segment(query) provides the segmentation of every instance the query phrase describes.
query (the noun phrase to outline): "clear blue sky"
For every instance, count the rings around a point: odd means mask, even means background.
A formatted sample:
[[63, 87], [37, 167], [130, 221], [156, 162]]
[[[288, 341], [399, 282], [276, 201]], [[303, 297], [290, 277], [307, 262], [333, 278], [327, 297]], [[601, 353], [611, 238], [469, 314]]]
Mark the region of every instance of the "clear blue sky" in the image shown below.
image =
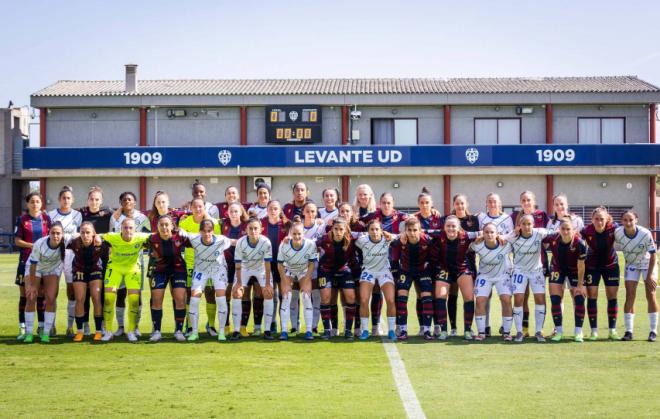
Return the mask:
[[123, 63], [139, 63], [139, 77], [145, 79], [190, 78], [376, 77], [433, 76], [437, 77], [498, 76], [636, 75], [655, 84], [660, 84], [660, 1], [561, 1], [545, 2], [483, 1], [461, 2], [431, 1], [317, 1], [313, 2], [257, 1], [62, 1], [6, 1], [0, 9], [3, 35], [0, 48], [0, 106], [4, 107], [10, 99], [17, 105], [28, 104], [30, 94], [60, 79], [123, 79]]

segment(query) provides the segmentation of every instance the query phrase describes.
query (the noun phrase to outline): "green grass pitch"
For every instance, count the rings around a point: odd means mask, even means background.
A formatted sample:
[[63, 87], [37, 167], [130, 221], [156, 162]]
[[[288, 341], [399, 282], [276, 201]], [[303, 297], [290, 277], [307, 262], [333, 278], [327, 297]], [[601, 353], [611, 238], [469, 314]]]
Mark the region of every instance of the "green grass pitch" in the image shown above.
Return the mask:
[[[299, 336], [287, 342], [266, 342], [254, 337], [238, 343], [219, 343], [204, 336], [197, 344], [177, 343], [170, 337], [173, 326], [171, 304], [165, 303], [164, 326], [165, 342], [129, 344], [123, 338], [110, 344], [73, 343], [61, 336], [66, 327], [66, 297], [62, 280], [57, 321], [58, 336], [49, 345], [16, 343], [18, 289], [13, 285], [17, 255], [0, 255], [0, 417], [99, 417], [122, 416], [175, 417], [406, 417], [381, 340], [347, 343], [338, 337], [334, 341], [305, 343]], [[571, 342], [538, 344], [529, 339], [523, 344], [504, 344], [497, 335], [484, 343], [466, 343], [460, 339], [427, 343], [415, 338], [397, 347], [426, 417], [658, 417], [660, 406], [656, 381], [660, 367], [660, 344], [647, 343], [648, 323], [643, 289], [638, 290], [635, 342], [606, 342], [606, 303], [603, 294], [598, 304], [601, 341], [578, 344]], [[565, 298], [565, 334], [572, 337], [573, 323], [571, 298]], [[144, 307], [141, 329], [146, 336], [151, 328], [148, 307]], [[623, 312], [624, 290], [619, 291], [619, 333], [623, 335]], [[494, 329], [500, 326], [499, 306], [494, 298], [492, 312]], [[417, 331], [413, 303], [410, 308], [411, 332]], [[549, 301], [544, 333], [552, 331]], [[459, 322], [462, 317], [459, 299]], [[150, 300], [145, 290], [144, 301]]]

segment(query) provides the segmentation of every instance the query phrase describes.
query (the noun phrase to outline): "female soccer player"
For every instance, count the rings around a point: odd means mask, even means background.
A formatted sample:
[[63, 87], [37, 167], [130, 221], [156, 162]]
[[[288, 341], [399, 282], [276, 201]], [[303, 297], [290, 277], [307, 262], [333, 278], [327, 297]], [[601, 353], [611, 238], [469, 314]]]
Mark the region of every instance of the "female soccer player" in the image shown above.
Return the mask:
[[560, 226], [562, 219], [568, 217], [572, 222], [574, 230], [577, 232], [581, 231], [584, 227], [584, 223], [581, 217], [578, 216], [569, 212], [569, 207], [567, 197], [565, 194], [561, 193], [553, 196], [553, 204], [554, 212], [553, 217], [549, 220], [546, 228], [554, 233], [559, 231]]
[[513, 321], [511, 299], [511, 279], [510, 275], [511, 265], [509, 256], [512, 251], [512, 246], [508, 243], [500, 244], [497, 238], [497, 226], [493, 223], [485, 223], [483, 230], [483, 240], [474, 241], [469, 247], [479, 258], [479, 267], [475, 283], [476, 305], [476, 319], [478, 334], [474, 339], [481, 342], [487, 338], [486, 328], [487, 306], [493, 287], [496, 289], [501, 302], [503, 323], [503, 339], [508, 342], [512, 340], [510, 332]]
[[[82, 216], [80, 212], [71, 207], [74, 201], [72, 188], [68, 186], [63, 186], [58, 195], [59, 204], [59, 208], [53, 210], [48, 213], [52, 223], [58, 221], [62, 224], [65, 234], [72, 234], [78, 232], [82, 221]], [[73, 280], [71, 268], [71, 264], [73, 259], [73, 253], [70, 249], [65, 252], [65, 258], [63, 267], [65, 280], [67, 289], [67, 300], [68, 298], [67, 311], [68, 312], [66, 337], [74, 337], [73, 325], [75, 318], [75, 312], [76, 300], [73, 287]]]
[[651, 232], [647, 229], [638, 225], [638, 215], [630, 209], [622, 215], [622, 226], [615, 229], [615, 239], [617, 247], [623, 251], [625, 259], [625, 277], [626, 298], [624, 309], [624, 317], [626, 332], [621, 340], [628, 341], [633, 339], [634, 319], [634, 306], [638, 282], [644, 279], [650, 328], [648, 341], [653, 342], [657, 339], [658, 306], [656, 301], [657, 273], [656, 247]]
[[287, 219], [292, 220], [294, 215], [298, 215], [303, 217], [303, 208], [308, 199], [309, 192], [307, 187], [305, 183], [301, 182], [296, 182], [292, 188], [293, 200], [283, 206], [283, 212]]
[[147, 213], [147, 217], [151, 226], [150, 231], [154, 232], [158, 232], [158, 222], [161, 216], [167, 215], [170, 216], [175, 225], [178, 225], [179, 219], [184, 215], [186, 215], [186, 211], [170, 208], [170, 202], [169, 195], [165, 192], [161, 191], [157, 191], [154, 196], [152, 204], [152, 209]]
[[114, 336], [111, 330], [114, 316], [115, 302], [120, 284], [124, 283], [127, 291], [128, 307], [128, 327], [127, 337], [130, 342], [135, 342], [139, 339], [136, 334], [139, 305], [139, 296], [142, 285], [140, 265], [138, 261], [142, 254], [143, 245], [149, 240], [151, 234], [136, 232], [136, 221], [129, 217], [123, 220], [121, 224], [121, 232], [106, 233], [101, 237], [112, 247], [105, 276], [104, 311], [105, 331], [101, 341], [110, 341]]
[[266, 218], [268, 214], [268, 204], [271, 200], [271, 190], [270, 186], [265, 183], [259, 183], [256, 190], [257, 201], [251, 205], [248, 209], [248, 213], [260, 219], [260, 220]]
[[[93, 186], [88, 190], [87, 205], [88, 206], [78, 209], [82, 216], [82, 221], [88, 221], [92, 223], [97, 234], [102, 234], [110, 231], [110, 221], [113, 212], [107, 207], [103, 206], [103, 192], [101, 187], [97, 186]], [[104, 256], [103, 263], [107, 263], [107, 256]]]
[[[192, 199], [199, 198], [204, 202], [204, 206], [207, 213], [213, 218], [220, 218], [219, 207], [208, 201], [206, 186], [201, 182], [197, 178], [192, 185], [191, 190], [192, 195]], [[191, 208], [192, 201], [188, 201], [183, 204], [181, 209], [188, 212]]]
[[281, 279], [281, 294], [282, 298], [280, 311], [281, 331], [280, 340], [288, 340], [288, 329], [291, 304], [292, 284], [297, 283], [299, 289], [302, 293], [305, 325], [306, 329], [305, 340], [313, 340], [313, 325], [312, 280], [318, 256], [315, 241], [304, 237], [304, 228], [299, 216], [294, 216], [294, 220], [289, 230], [290, 240], [281, 241], [277, 255], [279, 275]]
[[319, 217], [325, 221], [326, 223], [330, 220], [336, 218], [339, 214], [337, 207], [339, 203], [339, 193], [338, 189], [334, 188], [325, 188], [322, 193], [322, 197], [324, 205], [323, 207], [319, 208]]
[[[247, 234], [247, 226], [248, 216], [241, 204], [237, 202], [229, 205], [227, 213], [229, 218], [223, 219], [222, 226], [222, 234], [227, 237], [233, 240], [237, 240]], [[234, 283], [235, 273], [235, 264], [234, 259], [235, 245], [232, 245], [229, 249], [225, 250], [224, 254], [227, 265], [228, 288]], [[247, 323], [247, 319], [244, 313], [247, 312], [247, 317], [249, 317], [249, 311], [251, 307], [249, 299], [247, 301], [243, 301], [242, 312], [245, 319], [242, 323], [241, 332], [241, 336], [248, 336], [246, 327]], [[231, 307], [230, 302], [232, 297], [232, 293], [227, 291], [226, 298], [229, 310]], [[229, 335], [230, 331], [229, 324], [225, 325], [225, 335]], [[223, 328], [223, 325], [218, 326]]]
[[417, 283], [422, 301], [422, 330], [428, 339], [432, 339], [429, 331], [433, 314], [433, 300], [432, 293], [433, 289], [432, 274], [438, 263], [437, 247], [429, 236], [422, 232], [419, 220], [414, 216], [405, 221], [405, 232], [397, 239], [393, 241], [392, 246], [398, 249], [400, 268], [396, 286], [397, 290], [396, 306], [397, 324], [399, 331], [398, 340], [407, 340], [408, 336], [407, 329], [407, 319], [408, 315], [407, 308], [409, 290], [413, 283]]
[[375, 195], [371, 187], [367, 184], [361, 184], [357, 186], [353, 203], [353, 210], [358, 219], [362, 221], [367, 217], [376, 211], [376, 204]]
[[584, 285], [585, 261], [587, 250], [586, 245], [574, 228], [574, 220], [568, 216], [559, 220], [559, 227], [557, 232], [549, 236], [545, 241], [552, 255], [551, 273], [549, 283], [552, 315], [555, 326], [555, 333], [551, 340], [556, 342], [561, 341], [563, 334], [563, 326], [562, 301], [566, 281], [570, 285], [575, 304], [575, 342], [583, 342], [582, 326], [584, 321], [586, 289]]
[[[444, 341], [447, 337], [447, 315], [446, 300], [451, 284], [457, 283], [463, 297], [464, 317], [464, 340], [470, 340], [474, 339], [471, 330], [474, 313], [474, 298], [473, 281], [474, 274], [470, 266], [467, 255], [472, 240], [462, 228], [458, 216], [450, 215], [444, 219], [444, 229], [435, 240], [438, 246], [439, 258], [439, 271], [436, 277], [434, 293], [435, 297], [434, 306], [438, 307], [433, 312], [439, 314], [435, 321], [441, 328], [439, 339]], [[423, 336], [428, 340], [433, 339], [429, 332]]]
[[616, 225], [605, 207], [597, 207], [592, 213], [592, 223], [580, 232], [588, 247], [586, 262], [586, 281], [588, 298], [587, 303], [587, 309], [591, 330], [591, 335], [589, 339], [593, 341], [598, 339], [597, 317], [597, 302], [599, 285], [602, 279], [605, 284], [605, 291], [608, 302], [608, 316], [609, 340], [619, 340], [616, 328], [618, 309], [617, 292], [618, 294], [620, 269], [616, 252], [614, 248]]
[[507, 235], [514, 229], [514, 225], [511, 216], [503, 212], [501, 199], [499, 195], [495, 193], [488, 193], [486, 200], [486, 213], [482, 212], [478, 214], [479, 226], [482, 231], [484, 225], [488, 223], [493, 223], [496, 227], [499, 235]]
[[187, 279], [186, 262], [182, 255], [184, 249], [189, 242], [184, 229], [174, 232], [174, 220], [168, 215], [164, 215], [159, 218], [157, 232], [152, 234], [146, 244], [149, 250], [150, 258], [154, 265], [153, 275], [151, 279], [151, 311], [153, 330], [150, 339], [151, 343], [161, 341], [162, 305], [166, 287], [170, 284], [170, 292], [174, 301], [175, 340], [182, 342], [186, 340], [182, 330], [186, 314], [186, 297]]
[[80, 237], [73, 239], [67, 246], [67, 251], [71, 251], [73, 255], [72, 262], [72, 272], [75, 301], [75, 321], [77, 329], [73, 342], [80, 342], [84, 339], [85, 308], [87, 296], [91, 296], [93, 306], [95, 329], [94, 341], [100, 341], [102, 337], [103, 310], [101, 298], [101, 292], [103, 285], [103, 266], [102, 257], [107, 250], [100, 241], [96, 241], [96, 233], [93, 223], [85, 220], [80, 226]]
[[[15, 245], [20, 249], [15, 284], [19, 286], [19, 302], [18, 306], [19, 328], [19, 333], [17, 337], [19, 341], [23, 340], [27, 334], [25, 312], [27, 301], [25, 291], [26, 265], [35, 242], [39, 239], [48, 235], [51, 223], [50, 219], [46, 212], [42, 211], [42, 200], [41, 195], [37, 192], [31, 192], [24, 198], [27, 205], [27, 211], [19, 217], [16, 222], [15, 233]], [[39, 329], [43, 328], [44, 316], [45, 311], [43, 294], [36, 296], [36, 308], [38, 317]], [[33, 333], [32, 328], [28, 332]]]
[[55, 306], [60, 277], [62, 273], [65, 248], [71, 237], [64, 234], [62, 223], [56, 222], [50, 226], [48, 236], [40, 238], [35, 242], [26, 265], [27, 280], [25, 284], [25, 294], [27, 299], [25, 315], [26, 333], [23, 342], [28, 343], [33, 343], [33, 335], [35, 311], [39, 289], [43, 289], [45, 301], [45, 317], [44, 328], [39, 336], [42, 343], [48, 343], [51, 329], [55, 319]]
[[[202, 198], [194, 198], [191, 202], [191, 216], [181, 219], [179, 223], [179, 228], [187, 233], [194, 234], [200, 231], [201, 220], [210, 219], [214, 221], [215, 233], [219, 234], [221, 230], [220, 222], [210, 216], [207, 212]], [[213, 337], [217, 337], [217, 331], [215, 327], [215, 321], [217, 308], [215, 302], [215, 295], [212, 284], [207, 283], [204, 291], [206, 302], [206, 307], [207, 319], [206, 330], [209, 335]], [[190, 248], [186, 248], [184, 252], [185, 261], [187, 272], [187, 280], [188, 298], [190, 297], [194, 262], [194, 250]], [[185, 332], [190, 332], [190, 318], [188, 328]]]
[[350, 267], [354, 264], [355, 250], [347, 223], [343, 218], [339, 217], [334, 220], [331, 231], [318, 240], [316, 244], [320, 254], [318, 273], [318, 281], [321, 292], [321, 316], [324, 327], [322, 338], [327, 340], [331, 338], [331, 307], [332, 287], [340, 288], [344, 299], [346, 315], [344, 337], [348, 340], [353, 340], [353, 322], [355, 318], [355, 284]]
[[545, 278], [543, 274], [543, 266], [541, 260], [541, 254], [543, 250], [542, 242], [549, 233], [545, 228], [533, 228], [534, 219], [532, 215], [527, 214], [520, 217], [518, 228], [504, 238], [513, 246], [514, 264], [512, 279], [514, 300], [513, 315], [517, 332], [515, 342], [522, 342], [524, 338], [523, 327], [523, 304], [525, 292], [529, 284], [534, 295], [535, 304], [535, 321], [536, 331], [535, 336], [538, 342], [546, 342], [542, 332], [546, 312], [545, 295]]
[[[255, 278], [255, 287], [259, 288], [264, 298], [264, 310], [265, 324], [270, 325], [272, 320], [274, 291], [271, 276], [272, 249], [269, 239], [261, 234], [262, 226], [260, 221], [256, 218], [251, 218], [247, 224], [247, 235], [238, 239], [234, 256], [236, 265], [236, 276], [233, 286], [232, 316], [234, 328], [231, 340], [240, 340], [241, 314], [242, 308], [241, 304], [246, 285], [249, 283], [250, 279]], [[264, 334], [264, 339], [269, 340], [274, 339], [269, 329]]]
[[226, 291], [228, 283], [227, 276], [227, 268], [224, 253], [232, 244], [232, 240], [222, 235], [215, 235], [216, 228], [214, 222], [210, 219], [205, 219], [200, 222], [200, 234], [189, 236], [186, 245], [194, 250], [194, 264], [192, 278], [190, 306], [189, 313], [192, 332], [187, 340], [192, 341], [199, 340], [198, 328], [199, 308], [201, 296], [209, 281], [213, 283], [219, 326], [218, 341], [226, 341], [224, 326], [227, 320], [228, 308], [227, 309]]
[[[387, 306], [388, 336], [391, 341], [396, 340], [395, 330], [396, 324], [396, 308], [394, 295], [395, 291], [392, 271], [390, 269], [389, 242], [383, 235], [382, 223], [375, 217], [368, 224], [368, 234], [362, 235], [355, 241], [355, 246], [362, 251], [362, 272], [360, 276], [360, 295], [361, 299], [360, 308], [361, 333], [360, 340], [366, 340], [369, 336], [368, 326], [369, 318], [369, 298], [375, 285], [379, 286], [385, 296]], [[371, 329], [377, 331], [377, 326]]]
[[230, 186], [225, 189], [225, 201], [217, 203], [213, 206], [212, 210], [206, 210], [212, 218], [224, 219], [228, 218], [228, 209], [230, 205], [234, 203], [238, 203], [246, 210], [250, 208], [252, 204], [250, 203], [241, 203], [238, 189], [234, 186]]
[[[276, 200], [271, 200], [267, 206], [268, 215], [261, 220], [264, 234], [270, 240], [273, 253], [273, 259], [277, 261], [280, 244], [284, 238], [288, 236], [290, 223], [283, 215], [280, 202]], [[274, 262], [271, 267], [272, 276], [275, 287], [275, 291], [273, 317], [273, 321], [270, 326], [271, 333], [276, 333], [277, 329], [276, 318], [277, 320], [278, 300], [282, 299], [281, 277], [278, 264]], [[287, 314], [290, 314], [290, 307], [287, 307]], [[281, 331], [288, 331], [288, 323], [285, 329]], [[288, 303], [290, 306], [291, 296], [289, 296]]]

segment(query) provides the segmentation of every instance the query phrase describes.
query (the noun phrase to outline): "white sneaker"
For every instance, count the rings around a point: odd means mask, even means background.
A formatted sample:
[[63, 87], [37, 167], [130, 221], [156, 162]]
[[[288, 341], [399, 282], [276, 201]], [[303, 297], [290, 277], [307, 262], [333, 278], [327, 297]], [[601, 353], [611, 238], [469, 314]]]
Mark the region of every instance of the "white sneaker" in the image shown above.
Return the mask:
[[84, 336], [90, 336], [91, 334], [90, 327], [88, 322], [85, 322], [83, 326], [83, 330]]
[[332, 330], [331, 328], [331, 337], [335, 337], [338, 336], [338, 330], [333, 328]]
[[134, 332], [134, 333], [137, 337], [141, 337], [141, 333], [138, 327], [137, 326]]
[[159, 331], [154, 331], [151, 335], [149, 341], [153, 343], [159, 342], [162, 338], [161, 332]]
[[105, 331], [101, 339], [103, 342], [107, 342], [112, 340], [114, 336], [112, 332], [106, 331]]
[[124, 328], [125, 327], [121, 326], [114, 332], [114, 336], [117, 337], [119, 337], [123, 335], [124, 333]]
[[180, 342], [182, 342], [186, 341], [186, 337], [184, 335], [182, 331], [179, 330], [174, 333], [174, 335], [175, 339]]
[[546, 342], [546, 340], [542, 333], [540, 332], [536, 332], [535, 337], [537, 340], [537, 342]]
[[126, 335], [129, 342], [136, 342], [138, 341], [138, 337], [132, 332], [128, 332]]
[[450, 333], [449, 334], [450, 337], [457, 337], [458, 335], [457, 329], [451, 329]]
[[208, 321], [206, 324], [206, 330], [209, 335], [213, 337], [217, 337], [218, 335], [218, 334], [215, 328], [209, 326], [209, 325]]

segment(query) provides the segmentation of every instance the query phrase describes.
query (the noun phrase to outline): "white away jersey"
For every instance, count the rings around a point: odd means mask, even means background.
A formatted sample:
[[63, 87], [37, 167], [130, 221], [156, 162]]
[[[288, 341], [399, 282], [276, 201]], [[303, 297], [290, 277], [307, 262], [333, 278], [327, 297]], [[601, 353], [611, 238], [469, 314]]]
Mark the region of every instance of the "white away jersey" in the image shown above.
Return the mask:
[[318, 209], [319, 218], [320, 218], [326, 223], [330, 220], [334, 219], [335, 218], [339, 215], [338, 208], [336, 208], [332, 211], [328, 211], [325, 207], [322, 207]]
[[277, 258], [279, 263], [283, 263], [285, 267], [291, 274], [301, 278], [307, 274], [308, 263], [317, 261], [318, 257], [316, 243], [312, 240], [303, 238], [303, 243], [301, 248], [297, 249], [293, 248], [293, 240], [289, 240], [289, 242], [280, 244]]
[[362, 268], [371, 272], [385, 272], [390, 270], [389, 255], [389, 246], [391, 242], [386, 241], [383, 236], [379, 242], [373, 242], [368, 234], [362, 234], [355, 241], [355, 246], [361, 249], [363, 258]]
[[[571, 216], [572, 223], [575, 231], [580, 232], [584, 227], [584, 223], [582, 218], [578, 216], [572, 215]], [[559, 232], [559, 228], [560, 226], [561, 220], [555, 220], [552, 218], [548, 221], [547, 228], [551, 234]]]
[[531, 236], [526, 238], [521, 235], [516, 235], [514, 232], [504, 237], [512, 245], [514, 257], [514, 268], [518, 269], [524, 272], [534, 272], [542, 270], [541, 253], [542, 249], [542, 240], [549, 234], [548, 230], [540, 228], [533, 228]]
[[194, 251], [194, 271], [204, 273], [210, 275], [215, 273], [226, 267], [226, 261], [224, 257], [224, 251], [231, 246], [231, 240], [223, 235], [214, 235], [211, 244], [207, 245], [202, 242], [201, 235], [190, 235], [189, 240]]
[[650, 254], [656, 252], [656, 247], [651, 232], [647, 229], [643, 227], [637, 226], [637, 231], [633, 237], [628, 237], [623, 226], [619, 226], [615, 231], [615, 242], [617, 246], [624, 254], [626, 266], [633, 266], [638, 269], [643, 270], [648, 269]]
[[469, 246], [479, 257], [479, 263], [478, 272], [479, 276], [484, 276], [492, 279], [509, 273], [511, 268], [510, 254], [513, 250], [511, 244], [507, 242], [503, 245], [498, 242], [495, 248], [490, 248], [487, 246], [485, 241], [480, 242], [479, 244], [473, 243]]
[[216, 219], [220, 218], [219, 210], [217, 206], [214, 204], [210, 202], [205, 202], [205, 209], [208, 215], [213, 218]]
[[[37, 270], [42, 273], [55, 271], [60, 267], [63, 262], [62, 253], [59, 246], [53, 249], [49, 244], [49, 235], [38, 239], [34, 244], [29, 259], [29, 264], [33, 265], [37, 265]], [[71, 240], [72, 236], [65, 234], [63, 238], [64, 244], [65, 248]]]
[[303, 234], [305, 238], [310, 239], [315, 241], [319, 238], [323, 237], [326, 232], [326, 224], [325, 222], [317, 224], [315, 219], [314, 223], [310, 228], [303, 226], [303, 230], [304, 230]]
[[241, 269], [244, 271], [248, 270], [251, 271], [261, 272], [265, 271], [264, 261], [270, 262], [272, 259], [272, 249], [270, 240], [265, 236], [261, 235], [254, 246], [250, 245], [248, 236], [243, 236], [237, 240], [234, 258], [236, 263], [241, 263]]
[[[134, 209], [133, 216], [135, 223], [135, 232], [142, 232], [151, 231], [151, 224], [147, 216], [140, 212]], [[114, 217], [110, 217], [110, 232], [121, 232], [121, 224], [126, 217], [123, 213], [122, 213], [117, 221]]]
[[67, 234], [72, 234], [78, 232], [82, 221], [82, 215], [78, 210], [72, 209], [67, 213], [61, 213], [59, 209], [55, 209], [48, 212], [48, 215], [53, 223], [58, 221], [62, 224], [64, 233]]
[[257, 203], [253, 203], [248, 210], [248, 214], [252, 215], [253, 214], [260, 220], [266, 217], [267, 217], [267, 205], [266, 207], [262, 207]]
[[496, 226], [498, 234], [504, 235], [508, 234], [514, 230], [513, 222], [510, 215], [504, 213], [496, 217], [492, 217], [485, 212], [477, 214], [477, 216], [479, 223], [479, 229], [482, 230], [484, 225], [488, 223], [492, 223]]

